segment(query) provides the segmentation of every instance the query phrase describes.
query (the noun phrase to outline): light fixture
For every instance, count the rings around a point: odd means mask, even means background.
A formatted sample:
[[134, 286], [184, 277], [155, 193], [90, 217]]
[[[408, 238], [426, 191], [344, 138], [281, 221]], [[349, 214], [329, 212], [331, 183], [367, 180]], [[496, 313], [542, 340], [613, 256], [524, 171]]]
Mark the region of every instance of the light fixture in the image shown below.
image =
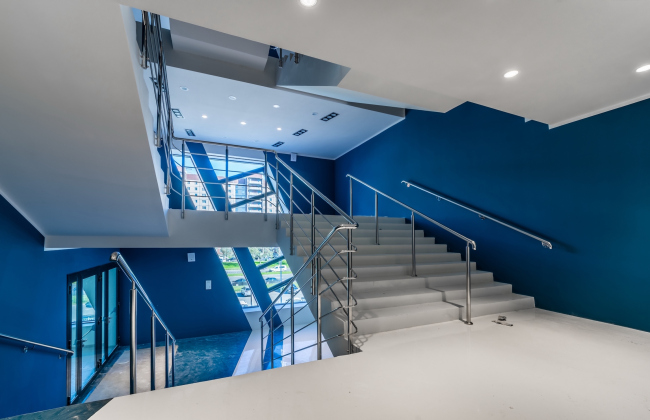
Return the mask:
[[505, 78], [511, 78], [517, 76], [519, 72], [516, 70], [511, 70], [513, 71], [509, 71], [506, 73], [504, 75]]
[[209, 117], [206, 115], [202, 115], [202, 118], [206, 119]]
[[273, 105], [274, 108], [279, 108], [280, 106], [276, 104], [277, 105]]
[[234, 100], [238, 99], [234, 96], [229, 96], [229, 99], [234, 101]]
[[188, 91], [190, 89], [184, 86], [182, 86], [181, 85], [180, 90], [184, 91]]
[[635, 71], [638, 73], [642, 72], [646, 72], [646, 71], [650, 70], [650, 63], [649, 65], [645, 65], [641, 67], [640, 67]]
[[300, 0], [300, 3], [304, 6], [308, 7], [312, 7], [316, 5], [317, 4], [317, 0]]
[[243, 121], [239, 124], [244, 125], [246, 125], [246, 123], [247, 122]]
[[282, 128], [280, 127], [277, 128], [278, 131], [282, 131]]

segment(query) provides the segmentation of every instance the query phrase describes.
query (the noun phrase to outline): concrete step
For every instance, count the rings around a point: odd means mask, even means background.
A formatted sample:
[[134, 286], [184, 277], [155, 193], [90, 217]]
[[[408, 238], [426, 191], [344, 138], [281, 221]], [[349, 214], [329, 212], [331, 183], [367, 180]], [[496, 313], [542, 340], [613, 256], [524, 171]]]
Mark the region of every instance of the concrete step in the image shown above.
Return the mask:
[[[436, 323], [452, 321], [459, 319], [459, 308], [446, 302], [439, 301], [413, 305], [372, 309], [353, 310], [353, 320], [358, 329], [357, 337], [364, 335], [371, 334]], [[340, 316], [341, 322], [344, 322]]]
[[[411, 264], [393, 264], [387, 265], [364, 266], [360, 267], [354, 266], [354, 270], [360, 279], [390, 276], [403, 276], [411, 274]], [[428, 263], [417, 264], [417, 273], [421, 276], [425, 276], [432, 274], [456, 273], [465, 269], [465, 261], [458, 261], [456, 262], [450, 262]], [[333, 267], [333, 269], [339, 277], [343, 278], [346, 274], [346, 267]], [[323, 267], [323, 275], [327, 276], [328, 281], [334, 280], [334, 276], [328, 267]], [[476, 262], [471, 262], [471, 270], [476, 270]]]
[[[406, 237], [411, 238], [412, 234], [411, 230], [399, 229], [384, 229], [379, 231], [379, 235], [380, 245], [383, 238]], [[366, 237], [372, 237], [374, 241], [376, 233], [374, 229], [359, 229], [352, 231], [354, 244], [357, 238]], [[294, 225], [294, 235], [300, 237], [311, 237], [310, 225], [300, 225], [302, 226]], [[315, 237], [320, 238], [327, 236], [331, 229], [324, 230], [320, 230], [320, 234], [317, 232]], [[415, 230], [415, 237], [424, 237], [424, 233], [423, 230]], [[286, 228], [286, 235], [289, 236], [290, 232], [290, 228]]]
[[[476, 282], [474, 278], [472, 278], [472, 299], [485, 296], [496, 295], [506, 295], [512, 293], [512, 286], [513, 285], [499, 282]], [[456, 284], [444, 285], [436, 287], [434, 290], [441, 292], [444, 301], [452, 301], [465, 299], [466, 295], [466, 283], [464, 278]]]
[[[317, 223], [334, 223], [339, 224], [348, 222], [341, 216], [337, 215], [324, 215], [317, 214], [316, 219]], [[379, 223], [382, 224], [393, 223], [398, 224], [406, 224], [406, 218], [386, 217], [379, 216]], [[354, 216], [353, 219], [360, 224], [374, 224], [375, 220], [374, 216]], [[294, 214], [294, 220], [311, 221], [311, 214]], [[280, 214], [280, 217], [289, 220], [289, 215], [287, 214]]]
[[[379, 223], [379, 230], [404, 230], [411, 231], [411, 224], [392, 223]], [[329, 222], [318, 222], [317, 220], [316, 227], [322, 232], [326, 232], [332, 229], [336, 225]], [[375, 225], [374, 221], [371, 223], [359, 223], [359, 227], [354, 231], [365, 230], [375, 230]], [[306, 221], [300, 220], [293, 219], [298, 222], [304, 227]], [[306, 226], [310, 225], [308, 220]]]
[[[355, 296], [359, 293], [375, 292], [393, 289], [411, 289], [426, 288], [445, 291], [441, 289], [446, 286], [450, 287], [464, 287], [466, 279], [465, 272], [455, 272], [453, 273], [448, 273], [429, 275], [421, 275], [417, 277], [412, 277], [407, 275], [399, 276], [377, 276], [369, 278], [360, 278], [353, 281], [353, 287], [352, 292]], [[493, 282], [493, 273], [477, 270], [471, 272], [473, 286], [489, 283]], [[336, 285], [333, 287], [337, 294], [343, 293], [344, 289], [342, 285]], [[331, 272], [329, 277], [332, 277]]]
[[358, 304], [353, 311], [357, 311], [369, 309], [377, 309], [398, 306], [404, 306], [413, 305], [443, 301], [443, 293], [425, 288], [418, 289], [388, 289], [380, 291], [361, 293], [355, 293], [354, 296], [357, 300]]
[[[355, 245], [358, 251], [353, 255], [357, 256], [364, 255], [391, 254], [411, 254], [411, 244], [395, 245], [377, 245], [371, 244], [369, 245]], [[432, 253], [443, 253], [447, 252], [447, 244], [416, 244], [416, 255]], [[334, 252], [331, 247], [325, 247], [321, 253], [325, 256], [332, 256]], [[297, 255], [300, 256], [309, 256], [299, 248]]]
[[[401, 237], [397, 237], [381, 238], [380, 245], [411, 245], [411, 236], [405, 236]], [[374, 236], [368, 237], [358, 237], [353, 235], [353, 243], [355, 246], [364, 245], [372, 245], [376, 246]], [[335, 234], [329, 242], [338, 248], [342, 245], [347, 246], [347, 239]], [[435, 238], [431, 237], [416, 237], [416, 246], [419, 244], [435, 244]], [[311, 246], [310, 243], [310, 237], [300, 236], [294, 236], [294, 239], [299, 240], [307, 249], [307, 245]], [[318, 238], [317, 243], [318, 244], [322, 243], [322, 238]]]
[[[472, 297], [471, 306], [473, 317], [497, 314], [505, 312], [535, 308], [534, 298], [529, 296], [521, 295], [513, 293], [501, 294], [484, 296]], [[460, 307], [463, 314], [464, 314], [465, 299], [457, 299], [449, 302]]]
[[[364, 255], [359, 255], [355, 253], [353, 257], [353, 266], [355, 270], [360, 267], [395, 264], [411, 264], [412, 254], [386, 254]], [[461, 253], [432, 253], [416, 254], [416, 261], [417, 265], [429, 263], [446, 262], [461, 261]], [[330, 263], [333, 266], [341, 266], [346, 265], [345, 258], [345, 254], [340, 256], [344, 259], [338, 258], [332, 259]], [[330, 255], [328, 259], [332, 258]], [[304, 258], [306, 262], [307, 257]]]

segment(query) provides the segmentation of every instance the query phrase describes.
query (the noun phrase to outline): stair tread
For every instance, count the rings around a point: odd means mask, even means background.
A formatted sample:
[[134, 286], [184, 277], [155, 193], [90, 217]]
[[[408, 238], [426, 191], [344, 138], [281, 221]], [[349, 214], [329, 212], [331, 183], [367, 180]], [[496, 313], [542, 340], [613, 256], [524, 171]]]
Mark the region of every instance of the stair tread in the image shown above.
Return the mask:
[[[491, 282], [484, 282], [480, 283], [472, 284], [472, 289], [485, 288], [493, 288], [506, 286], [510, 286], [510, 284], [499, 282], [493, 281]], [[437, 290], [443, 292], [447, 292], [459, 290], [465, 290], [467, 285], [463, 284], [454, 284], [437, 286], [432, 290]]]
[[[455, 272], [435, 274], [430, 274], [419, 276], [416, 278], [407, 275], [395, 276], [377, 276], [370, 278], [359, 278], [354, 280], [355, 282], [364, 281], [400, 280], [413, 279], [429, 279], [431, 278], [436, 279], [446, 277], [462, 275], [464, 276], [466, 272], [464, 271]], [[480, 270], [472, 270], [471, 273], [472, 275], [479, 274], [491, 274], [491, 272]]]
[[389, 297], [405, 296], [412, 295], [419, 295], [430, 294], [435, 295], [441, 292], [432, 289], [424, 288], [410, 288], [408, 289], [389, 289], [373, 292], [354, 293], [354, 295], [358, 300], [378, 298]]
[[[471, 303], [472, 307], [476, 307], [489, 304], [496, 303], [519, 300], [528, 299], [534, 299], [529, 296], [512, 293], [507, 294], [498, 294], [478, 297], [472, 298]], [[464, 307], [465, 303], [465, 299], [455, 300], [449, 301], [450, 303]]]
[[434, 302], [424, 303], [419, 304], [398, 306], [374, 309], [360, 309], [353, 312], [355, 322], [363, 321], [365, 319], [371, 319], [384, 317], [403, 316], [408, 316], [415, 313], [439, 311], [458, 311], [458, 307], [450, 303], [442, 301], [438, 301]]

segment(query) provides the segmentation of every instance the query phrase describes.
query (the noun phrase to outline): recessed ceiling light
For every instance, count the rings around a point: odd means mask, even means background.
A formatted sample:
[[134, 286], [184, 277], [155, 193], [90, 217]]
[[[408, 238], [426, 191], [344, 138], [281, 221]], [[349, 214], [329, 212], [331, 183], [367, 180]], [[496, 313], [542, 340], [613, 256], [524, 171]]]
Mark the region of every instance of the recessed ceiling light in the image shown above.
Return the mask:
[[506, 73], [504, 75], [505, 78], [511, 78], [517, 76], [519, 72], [516, 70], [511, 70], [513, 71], [509, 71]]
[[234, 101], [234, 100], [238, 99], [234, 96], [229, 96], [229, 99]]
[[202, 115], [202, 118], [206, 119], [209, 117], [206, 115]]
[[278, 127], [277, 130], [280, 131], [283, 129], [280, 127]]
[[641, 72], [644, 72], [650, 70], [650, 63], [649, 65], [645, 65], [641, 67], [640, 67], [635, 71], [639, 73]]
[[239, 124], [243, 125], [246, 125], [246, 122], [243, 121]]
[[189, 88], [182, 86], [179, 88], [183, 91], [188, 91], [189, 89]]
[[281, 106], [277, 105], [273, 105], [274, 108], [278, 108]]
[[305, 6], [308, 7], [312, 7], [316, 5], [317, 4], [317, 0], [300, 0], [300, 3]]

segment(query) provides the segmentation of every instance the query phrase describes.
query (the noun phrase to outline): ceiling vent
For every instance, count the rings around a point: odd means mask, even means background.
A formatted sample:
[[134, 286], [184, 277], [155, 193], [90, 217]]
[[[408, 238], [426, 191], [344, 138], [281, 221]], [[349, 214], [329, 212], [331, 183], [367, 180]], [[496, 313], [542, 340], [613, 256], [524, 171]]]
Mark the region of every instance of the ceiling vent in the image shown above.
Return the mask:
[[309, 130], [303, 129], [300, 130], [292, 134], [295, 136], [300, 136], [306, 133]]
[[186, 132], [188, 136], [195, 136], [195, 133], [190, 129], [185, 129]]
[[327, 122], [336, 117], [340, 114], [333, 112], [329, 114], [322, 118], [321, 117], [321, 121]]
[[178, 109], [171, 109], [172, 112], [176, 118], [184, 118], [180, 110]]
[[272, 147], [278, 147], [284, 144], [284, 142], [278, 142], [274, 144], [273, 143]]

